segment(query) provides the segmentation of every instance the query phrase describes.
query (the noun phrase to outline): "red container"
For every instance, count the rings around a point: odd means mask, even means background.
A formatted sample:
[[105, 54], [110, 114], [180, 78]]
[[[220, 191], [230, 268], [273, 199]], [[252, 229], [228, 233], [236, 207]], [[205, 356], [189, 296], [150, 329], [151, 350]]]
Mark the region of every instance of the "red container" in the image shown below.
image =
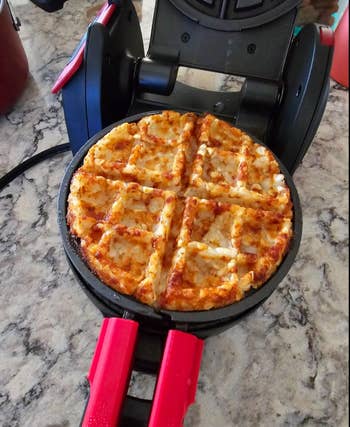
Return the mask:
[[28, 61], [16, 28], [15, 22], [6, 0], [0, 0], [0, 114], [7, 113], [16, 101], [23, 91], [25, 87], [28, 75]]
[[333, 62], [331, 70], [331, 77], [336, 81], [344, 86], [348, 88], [349, 86], [349, 30], [349, 12], [348, 7], [343, 15], [335, 32], [335, 42]]

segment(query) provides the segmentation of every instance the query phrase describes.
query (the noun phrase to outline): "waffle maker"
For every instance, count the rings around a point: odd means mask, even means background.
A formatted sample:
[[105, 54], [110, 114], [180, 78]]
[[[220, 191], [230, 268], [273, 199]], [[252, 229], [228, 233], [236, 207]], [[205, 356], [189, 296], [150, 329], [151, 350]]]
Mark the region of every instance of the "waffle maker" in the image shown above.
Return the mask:
[[[153, 111], [130, 116], [100, 131], [79, 149], [66, 170], [60, 188], [58, 204], [58, 222], [65, 252], [72, 271], [84, 291], [106, 317], [100, 335], [91, 367], [92, 372], [97, 365], [101, 371], [98, 384], [94, 384], [94, 374], [88, 376], [92, 392], [85, 417], [96, 416], [96, 397], [111, 405], [111, 411], [118, 407], [124, 409], [121, 426], [180, 427], [187, 407], [194, 399], [193, 385], [197, 383], [203, 341], [201, 339], [218, 333], [226, 329], [255, 309], [269, 297], [286, 275], [294, 261], [301, 240], [302, 216], [298, 194], [290, 174], [282, 163], [276, 158], [277, 162], [289, 188], [293, 205], [293, 236], [287, 253], [276, 271], [264, 285], [247, 293], [244, 299], [224, 307], [210, 310], [189, 312], [173, 311], [150, 307], [129, 296], [124, 295], [105, 285], [87, 265], [81, 253], [79, 241], [71, 234], [66, 220], [67, 214], [67, 200], [73, 175], [81, 165], [89, 149], [115, 126], [127, 122], [136, 122], [146, 115], [158, 113]], [[125, 375], [131, 365], [136, 370], [152, 373], [159, 372], [155, 395], [152, 403], [127, 396], [123, 407], [125, 393], [114, 387]], [[106, 391], [105, 382], [111, 374], [111, 364], [115, 370], [112, 390]], [[178, 419], [172, 424], [167, 424], [170, 414], [172, 419]], [[111, 404], [111, 393], [118, 403]], [[135, 338], [135, 328], [139, 330], [138, 339]], [[145, 424], [150, 414], [152, 422]], [[99, 355], [103, 348], [104, 356]], [[105, 330], [109, 330], [108, 339]], [[124, 343], [129, 343], [125, 348]]]
[[[181, 426], [188, 406], [194, 399], [203, 342], [199, 339], [221, 332], [256, 308], [267, 299], [288, 271], [296, 255], [300, 241], [302, 224], [300, 204], [291, 176], [302, 160], [314, 136], [323, 115], [329, 93], [329, 75], [333, 51], [333, 34], [330, 28], [315, 24], [308, 25], [293, 39], [294, 26], [299, 0], [156, 0], [149, 50], [145, 56], [139, 22], [131, 0], [111, 0], [104, 5], [84, 36], [53, 88], [54, 93], [62, 90], [63, 105], [71, 150], [75, 156], [67, 170], [61, 186], [59, 201], [59, 225], [69, 263], [75, 276], [85, 292], [106, 318], [103, 323], [88, 377], [90, 384], [90, 397], [82, 422], [83, 426], [116, 425], [105, 423], [108, 419], [120, 420], [118, 425], [132, 427], [148, 426], [152, 427]], [[158, 312], [130, 298], [119, 294], [102, 284], [87, 268], [78, 253], [76, 242], [72, 241], [65, 220], [67, 196], [71, 177], [89, 148], [118, 123], [140, 119], [145, 114], [164, 109], [183, 111], [210, 112], [244, 130], [270, 148], [281, 161], [280, 165], [291, 191], [294, 208], [294, 238], [288, 254], [276, 273], [263, 287], [250, 293], [240, 303], [207, 312]], [[218, 92], [199, 89], [177, 81], [179, 66], [211, 71], [246, 78], [240, 92]], [[153, 402], [125, 396], [132, 365], [133, 369], [159, 373]], [[141, 332], [136, 340], [137, 329]]]

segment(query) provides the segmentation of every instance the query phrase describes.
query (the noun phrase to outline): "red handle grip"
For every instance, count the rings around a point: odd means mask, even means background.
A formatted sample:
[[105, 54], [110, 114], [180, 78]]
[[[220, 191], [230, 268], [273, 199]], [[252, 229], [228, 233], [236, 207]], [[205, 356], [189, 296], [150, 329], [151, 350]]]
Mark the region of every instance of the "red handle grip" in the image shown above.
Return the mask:
[[88, 377], [90, 384], [90, 396], [81, 426], [84, 427], [115, 427], [119, 419], [123, 402], [126, 394], [129, 382], [134, 351], [136, 343], [138, 327], [138, 323], [130, 320], [114, 318], [104, 319], [89, 372]]
[[148, 427], [181, 427], [188, 408], [195, 400], [195, 396], [199, 373], [200, 365], [204, 342], [193, 335], [179, 331], [171, 330], [168, 335], [166, 343], [159, 375], [154, 396], [150, 419]]

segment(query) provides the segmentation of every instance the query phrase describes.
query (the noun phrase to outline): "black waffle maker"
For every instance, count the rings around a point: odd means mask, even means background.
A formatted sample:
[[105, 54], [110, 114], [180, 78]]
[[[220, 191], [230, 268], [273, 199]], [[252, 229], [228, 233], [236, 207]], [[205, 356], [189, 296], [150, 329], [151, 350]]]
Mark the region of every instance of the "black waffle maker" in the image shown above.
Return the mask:
[[[59, 200], [59, 224], [68, 261], [78, 281], [83, 289], [105, 317], [122, 317], [140, 322], [141, 334], [137, 343], [134, 369], [157, 373], [169, 329], [182, 330], [203, 338], [224, 330], [256, 308], [267, 299], [287, 273], [296, 255], [301, 237], [302, 220], [299, 200], [291, 176], [302, 160], [319, 126], [327, 101], [329, 89], [329, 75], [333, 51], [333, 34], [329, 27], [313, 24], [306, 25], [294, 38], [294, 25], [300, 1], [294, 0], [156, 0], [148, 54], [144, 54], [143, 40], [137, 15], [131, 0], [110, 0], [103, 7], [81, 41], [53, 89], [54, 93], [62, 90], [64, 113], [72, 152], [75, 156], [68, 168], [62, 183]], [[205, 312], [159, 312], [113, 290], [102, 284], [83, 262], [76, 244], [69, 234], [65, 218], [70, 179], [90, 147], [118, 122], [137, 120], [145, 114], [165, 109], [212, 113], [249, 133], [253, 137], [269, 147], [276, 155], [291, 191], [294, 208], [294, 237], [288, 254], [278, 270], [264, 286], [252, 292], [243, 300], [230, 306]], [[244, 82], [239, 92], [209, 91], [187, 85], [177, 80], [179, 67], [199, 69], [240, 77]], [[150, 403], [127, 398], [122, 426], [142, 426], [149, 413]]]
[[[74, 155], [80, 150], [80, 156], [116, 123], [154, 110], [173, 109], [181, 111], [210, 112], [244, 130], [268, 146], [283, 164], [282, 170], [291, 175], [300, 163], [314, 136], [323, 115], [329, 91], [329, 74], [333, 51], [333, 33], [329, 27], [313, 24], [306, 25], [296, 37], [292, 37], [299, 1], [293, 0], [156, 0], [148, 54], [144, 55], [143, 41], [136, 12], [131, 0], [112, 0], [106, 3], [86, 33], [54, 87], [53, 92], [62, 89], [64, 111], [71, 148]], [[176, 80], [180, 66], [211, 71], [246, 78], [240, 92], [215, 92], [192, 87]], [[174, 326], [193, 331], [197, 336], [204, 337], [220, 332], [265, 300], [267, 293], [254, 305], [246, 306], [220, 318], [214, 315], [205, 322], [191, 322], [191, 326], [174, 314], [164, 329]], [[132, 301], [125, 299], [123, 305], [116, 302], [108, 286], [102, 291], [91, 285], [67, 256], [73, 271], [84, 290], [105, 316], [125, 316], [125, 303], [129, 313], [136, 312]], [[162, 350], [158, 335], [158, 318], [154, 329], [152, 316], [144, 315], [143, 324], [147, 342], [152, 341], [152, 351], [139, 351], [138, 366], [148, 370], [154, 370]], [[66, 234], [65, 223], [66, 199], [70, 178], [80, 161], [75, 156], [62, 185], [59, 209], [60, 213], [61, 232]], [[293, 252], [295, 257], [301, 234], [301, 213], [298, 235]], [[300, 210], [295, 190], [294, 205]], [[138, 308], [141, 318], [143, 309]], [[290, 179], [290, 188], [295, 186]]]

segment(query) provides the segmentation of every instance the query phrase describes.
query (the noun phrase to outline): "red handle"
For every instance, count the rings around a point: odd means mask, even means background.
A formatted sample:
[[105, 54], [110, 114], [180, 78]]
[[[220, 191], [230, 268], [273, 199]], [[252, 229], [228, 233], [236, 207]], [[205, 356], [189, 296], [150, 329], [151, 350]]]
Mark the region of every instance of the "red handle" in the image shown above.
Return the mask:
[[[128, 387], [138, 331], [138, 323], [130, 320], [115, 318], [108, 318], [103, 321], [88, 376], [90, 387], [90, 395], [81, 426], [86, 427], [116, 427], [120, 420], [121, 411]], [[199, 373], [201, 358], [204, 342], [191, 334], [172, 330], [168, 334], [152, 405], [148, 427], [181, 427], [188, 408], [194, 402]]]
[[347, 88], [349, 87], [349, 11], [348, 6], [343, 15], [335, 32], [335, 46], [334, 53], [333, 62], [330, 75], [333, 79]]
[[195, 400], [195, 396], [199, 373], [200, 365], [204, 342], [193, 335], [179, 331], [171, 330], [168, 335], [162, 361], [154, 396], [150, 419], [148, 427], [181, 427], [188, 408]]
[[129, 382], [134, 351], [136, 343], [138, 327], [138, 323], [130, 320], [114, 318], [104, 319], [89, 372], [88, 377], [90, 384], [90, 396], [81, 426], [84, 427], [115, 427], [119, 419], [123, 402], [126, 394]]
[[320, 41], [321, 45], [328, 46], [334, 46], [334, 34], [331, 28], [329, 27], [324, 26], [320, 26]]

